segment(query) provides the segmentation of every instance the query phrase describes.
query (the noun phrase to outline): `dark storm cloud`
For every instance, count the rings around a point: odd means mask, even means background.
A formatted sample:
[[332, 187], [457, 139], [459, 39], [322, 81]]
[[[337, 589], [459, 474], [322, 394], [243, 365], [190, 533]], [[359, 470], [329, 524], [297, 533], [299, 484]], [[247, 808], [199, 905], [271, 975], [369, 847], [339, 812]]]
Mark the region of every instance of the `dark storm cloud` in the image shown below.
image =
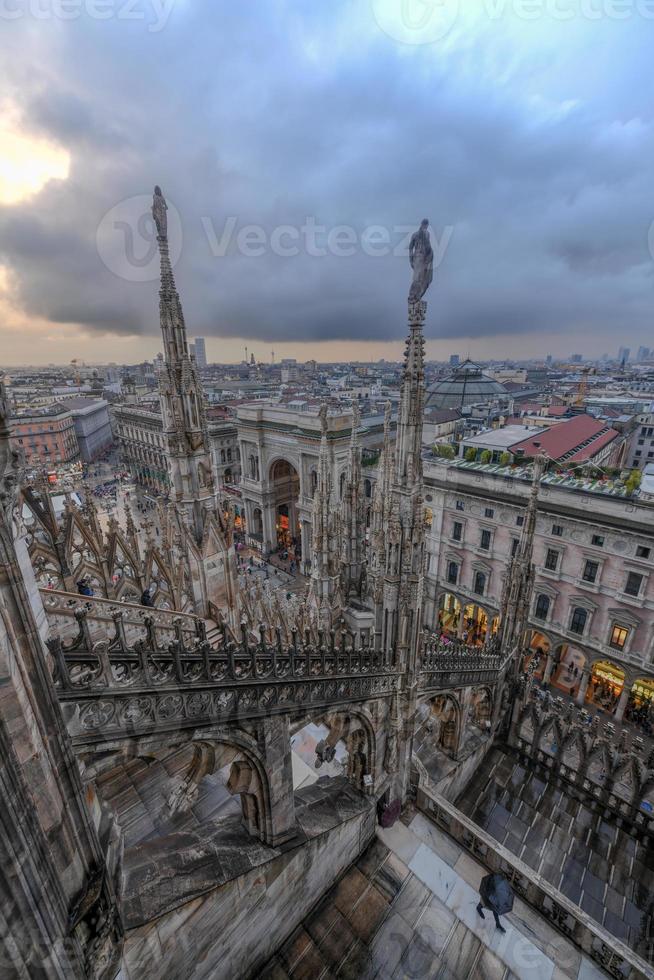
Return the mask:
[[[23, 204], [0, 208], [0, 257], [17, 275], [21, 301], [28, 312], [113, 333], [157, 333], [157, 283], [123, 279], [97, 255], [96, 230], [111, 207], [158, 184], [181, 215], [184, 242], [175, 274], [191, 332], [267, 340], [396, 339], [403, 335], [409, 270], [406, 255], [367, 256], [358, 243], [352, 256], [310, 255], [300, 233], [299, 254], [246, 256], [237, 244], [238, 231], [250, 223], [260, 227], [267, 243], [280, 224], [302, 229], [308, 216], [327, 229], [347, 224], [358, 241], [370, 224], [386, 227], [392, 246], [403, 238], [397, 228], [430, 217], [435, 241], [448, 240], [430, 295], [430, 334], [446, 338], [575, 331], [579, 350], [600, 334], [644, 337], [651, 324], [652, 261], [647, 233], [654, 214], [649, 168], [654, 155], [653, 119], [643, 92], [651, 75], [652, 23], [613, 23], [610, 38], [594, 25], [552, 39], [550, 48], [520, 36], [510, 65], [494, 47], [501, 27], [481, 25], [478, 34], [412, 50], [379, 33], [366, 10], [347, 26], [351, 6], [272, 2], [252, 12], [232, 5], [179, 0], [161, 32], [151, 34], [144, 22], [80, 20], [55, 26], [47, 44], [31, 22], [6, 24], [8, 92], [22, 111], [24, 127], [59, 143], [71, 152], [71, 174]], [[215, 249], [230, 218], [236, 227], [224, 255]]]

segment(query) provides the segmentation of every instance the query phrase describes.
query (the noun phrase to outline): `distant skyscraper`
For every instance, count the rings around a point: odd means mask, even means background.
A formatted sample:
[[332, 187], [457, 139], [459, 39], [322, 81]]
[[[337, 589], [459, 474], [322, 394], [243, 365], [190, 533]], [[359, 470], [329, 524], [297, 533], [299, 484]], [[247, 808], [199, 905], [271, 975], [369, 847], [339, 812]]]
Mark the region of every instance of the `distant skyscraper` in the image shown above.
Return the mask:
[[195, 353], [195, 358], [198, 369], [203, 369], [207, 367], [206, 351], [205, 346], [205, 339], [202, 337], [196, 337], [193, 345]]
[[618, 361], [622, 363], [623, 362], [625, 363], [629, 361], [630, 355], [630, 348], [626, 347], [620, 347], [618, 351]]
[[458, 354], [451, 354], [449, 359], [449, 363], [451, 367], [458, 367], [460, 362], [460, 358]]
[[548, 354], [546, 358], [546, 363], [548, 366], [552, 364], [553, 362], [553, 356], [550, 354]]
[[650, 356], [650, 348], [641, 345], [638, 349], [636, 360], [640, 362], [647, 360]]
[[571, 362], [574, 363], [581, 363], [583, 359], [581, 354], [575, 353], [571, 355]]

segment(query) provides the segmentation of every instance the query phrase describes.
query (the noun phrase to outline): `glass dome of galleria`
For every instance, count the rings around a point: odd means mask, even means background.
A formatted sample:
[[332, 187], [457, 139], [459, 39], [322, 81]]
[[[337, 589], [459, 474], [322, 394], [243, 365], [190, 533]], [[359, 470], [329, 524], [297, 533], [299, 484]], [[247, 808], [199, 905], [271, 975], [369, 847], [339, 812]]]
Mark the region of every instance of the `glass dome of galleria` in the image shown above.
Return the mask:
[[499, 396], [508, 394], [506, 388], [499, 382], [484, 374], [479, 366], [470, 361], [466, 361], [458, 367], [451, 376], [430, 386], [427, 392], [426, 407], [438, 409], [453, 409], [460, 408], [466, 405], [487, 401], [492, 401]]

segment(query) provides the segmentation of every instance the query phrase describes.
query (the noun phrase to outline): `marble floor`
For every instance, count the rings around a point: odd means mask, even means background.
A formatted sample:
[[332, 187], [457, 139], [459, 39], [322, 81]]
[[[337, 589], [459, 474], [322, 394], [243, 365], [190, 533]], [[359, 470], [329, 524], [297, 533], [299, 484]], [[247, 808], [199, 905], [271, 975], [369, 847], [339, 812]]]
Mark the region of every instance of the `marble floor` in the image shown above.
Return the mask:
[[646, 843], [639, 843], [623, 831], [595, 814], [521, 765], [514, 757], [494, 748], [486, 758], [474, 781], [457, 801], [457, 806], [480, 826], [612, 933], [650, 962], [654, 960], [654, 853]]
[[389, 829], [378, 828], [375, 840], [338, 883], [311, 912], [257, 977], [263, 980], [329, 980], [334, 977], [355, 980], [569, 980], [600, 980], [608, 976], [518, 898], [511, 914], [502, 918], [507, 933], [501, 935], [489, 914], [483, 920], [477, 915], [478, 885], [486, 870], [422, 814], [415, 814], [408, 826], [401, 822]]

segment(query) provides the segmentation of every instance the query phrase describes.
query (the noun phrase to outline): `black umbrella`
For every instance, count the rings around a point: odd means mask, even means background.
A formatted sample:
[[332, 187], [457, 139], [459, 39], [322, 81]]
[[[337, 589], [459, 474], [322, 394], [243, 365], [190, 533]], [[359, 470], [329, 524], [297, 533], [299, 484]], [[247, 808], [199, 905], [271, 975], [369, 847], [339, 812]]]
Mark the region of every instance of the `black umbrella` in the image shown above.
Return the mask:
[[514, 897], [509, 883], [505, 877], [499, 873], [493, 873], [486, 876], [481, 880], [480, 887], [480, 894], [485, 906], [491, 910], [496, 912], [500, 915], [508, 913], [512, 910]]

